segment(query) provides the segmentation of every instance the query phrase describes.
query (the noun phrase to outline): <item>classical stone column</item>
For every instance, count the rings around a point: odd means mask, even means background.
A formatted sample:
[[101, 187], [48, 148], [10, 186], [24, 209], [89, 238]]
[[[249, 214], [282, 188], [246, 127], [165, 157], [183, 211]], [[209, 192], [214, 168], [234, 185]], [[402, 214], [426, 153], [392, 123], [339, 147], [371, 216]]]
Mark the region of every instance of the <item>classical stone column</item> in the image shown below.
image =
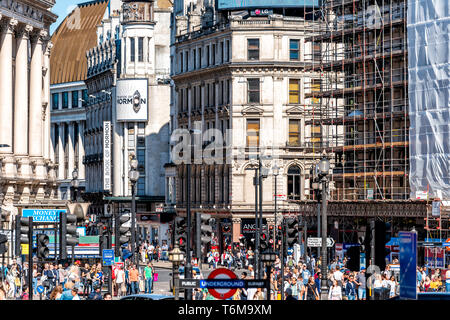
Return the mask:
[[[28, 47], [29, 35], [33, 28], [33, 27], [25, 24], [18, 28], [16, 35], [17, 44], [16, 49], [15, 74], [14, 98], [14, 137], [13, 148], [16, 161], [18, 176], [26, 180], [30, 179], [32, 175], [29, 158], [28, 157], [28, 121], [29, 117], [28, 108]], [[22, 190], [20, 201], [26, 203], [29, 199], [30, 190], [28, 186], [25, 186]]]
[[79, 127], [78, 134], [78, 156], [79, 154], [78, 163], [78, 169], [79, 179], [81, 180], [85, 179], [85, 167], [83, 163], [83, 157], [85, 156], [84, 143], [84, 132], [85, 122], [81, 120], [78, 124], [78, 129]]
[[232, 241], [235, 242], [239, 242], [239, 238], [241, 233], [241, 218], [232, 218]]
[[28, 111], [28, 47], [29, 33], [33, 30], [33, 26], [26, 25], [19, 28], [16, 34], [17, 43], [15, 69], [15, 94], [14, 117], [14, 151], [15, 155], [24, 156], [28, 155], [28, 120], [29, 116]]
[[50, 99], [50, 55], [51, 49], [53, 45], [49, 40], [45, 46], [44, 52], [43, 65], [43, 104], [45, 107], [45, 116], [43, 132], [44, 139], [43, 154], [44, 158], [49, 160], [53, 159], [51, 155], [53, 151], [53, 147], [51, 144], [51, 118], [50, 114], [51, 110]]
[[58, 165], [58, 178], [59, 180], [63, 180], [65, 179], [64, 172], [65, 174], [65, 169], [64, 148], [64, 131], [65, 123], [60, 123], [59, 127], [59, 131], [58, 138], [59, 139], [58, 144], [58, 150], [55, 151], [58, 152], [58, 157], [59, 161]]
[[0, 147], [0, 154], [12, 154], [13, 138], [13, 85], [12, 81], [13, 77], [12, 62], [12, 58], [13, 32], [18, 23], [16, 19], [6, 20], [6, 19], [1, 21], [0, 28], [0, 97], [1, 95], [0, 104], [0, 144], [8, 145], [10, 147]]
[[30, 77], [30, 88], [29, 111], [29, 153], [30, 157], [43, 157], [43, 120], [44, 122], [42, 103], [42, 89], [43, 81], [42, 77], [43, 57], [43, 38], [48, 34], [44, 29], [31, 35], [31, 54]]
[[69, 138], [67, 142], [69, 144], [68, 147], [68, 175], [67, 179], [72, 179], [72, 173], [75, 167], [75, 149], [74, 151], [75, 141], [74, 122], [69, 122], [68, 126], [69, 130]]

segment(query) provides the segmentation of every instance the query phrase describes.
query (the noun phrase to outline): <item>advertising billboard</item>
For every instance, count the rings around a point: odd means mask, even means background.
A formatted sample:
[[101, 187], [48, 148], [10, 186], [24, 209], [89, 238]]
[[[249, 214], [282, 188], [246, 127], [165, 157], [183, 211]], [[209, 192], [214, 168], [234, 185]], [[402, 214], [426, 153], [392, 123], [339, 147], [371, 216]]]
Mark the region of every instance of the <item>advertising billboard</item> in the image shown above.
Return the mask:
[[104, 121], [103, 124], [103, 191], [111, 191], [111, 121]]
[[67, 210], [65, 209], [23, 209], [22, 212], [22, 217], [33, 217], [33, 222], [48, 222], [50, 223], [59, 222], [59, 216], [61, 212], [67, 214]]
[[314, 7], [319, 7], [321, 0], [218, 0], [218, 9], [221, 10], [243, 9], [250, 8], [291, 8]]
[[117, 80], [116, 93], [116, 107], [117, 121], [132, 121], [139, 122], [148, 121], [148, 79], [121, 79]]

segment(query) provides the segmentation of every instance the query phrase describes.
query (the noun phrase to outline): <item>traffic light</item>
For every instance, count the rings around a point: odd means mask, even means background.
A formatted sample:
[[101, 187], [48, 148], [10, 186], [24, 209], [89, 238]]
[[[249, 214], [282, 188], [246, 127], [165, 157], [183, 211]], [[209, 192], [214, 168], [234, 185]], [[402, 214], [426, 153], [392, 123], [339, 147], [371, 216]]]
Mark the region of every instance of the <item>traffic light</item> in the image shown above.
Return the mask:
[[16, 256], [20, 255], [21, 253], [21, 244], [32, 244], [32, 238], [33, 222], [32, 217], [26, 217], [16, 216], [16, 225], [15, 243], [16, 245], [15, 250]]
[[77, 219], [76, 215], [72, 214], [66, 214], [65, 212], [61, 212], [60, 215], [60, 259], [67, 259], [67, 246], [73, 246], [77, 245], [79, 241], [77, 233], [77, 228], [76, 223]]
[[118, 257], [122, 256], [121, 247], [125, 244], [130, 242], [131, 236], [131, 230], [130, 226], [126, 225], [130, 220], [131, 219], [129, 214], [118, 214], [115, 218], [114, 232], [115, 240], [115, 256]]
[[387, 243], [389, 243], [391, 240], [392, 227], [391, 223], [387, 222], [385, 225], [385, 257], [388, 257], [386, 256], [390, 255], [391, 251], [390, 249], [386, 247]]
[[108, 236], [108, 226], [102, 223], [100, 224], [99, 225], [99, 244], [100, 252], [103, 252], [103, 250], [108, 248], [107, 240]]
[[7, 219], [8, 216], [7, 213], [0, 208], [0, 229], [3, 229], [3, 224]]
[[274, 227], [275, 226], [271, 225], [269, 227], [269, 242], [270, 248], [271, 246], [274, 250], [274, 245], [275, 241], [274, 236]]
[[347, 263], [347, 268], [351, 271], [355, 271], [359, 272], [360, 270], [360, 246], [353, 246], [348, 249], [347, 250], [347, 256], [349, 259]]
[[387, 240], [386, 233], [386, 223], [381, 221], [376, 221], [375, 224], [375, 264], [379, 267], [381, 271], [384, 271], [386, 266], [386, 256], [388, 253], [386, 249], [386, 238]]
[[37, 244], [37, 251], [36, 251], [38, 259], [47, 259], [49, 255], [49, 250], [48, 246], [49, 242], [49, 237], [45, 234], [39, 234], [36, 236]]
[[186, 241], [187, 231], [186, 233], [187, 229], [186, 219], [181, 217], [177, 217], [175, 220], [175, 243], [179, 245], [179, 249], [184, 252], [186, 252], [186, 245], [187, 239]]
[[3, 254], [7, 252], [7, 249], [6, 244], [8, 240], [7, 236], [3, 234], [0, 234], [0, 254]]
[[298, 243], [298, 222], [296, 218], [288, 218], [286, 222], [287, 222], [287, 242], [288, 246], [292, 246], [297, 243]]
[[211, 215], [207, 214], [203, 214], [199, 213], [198, 216], [201, 219], [197, 219], [197, 223], [200, 223], [201, 237], [201, 243], [205, 245], [209, 244], [211, 242], [212, 238], [212, 230], [213, 232], [212, 226], [212, 222]]
[[280, 246], [283, 240], [283, 227], [284, 226], [280, 225], [277, 227], [276, 236], [276, 242], [278, 246]]
[[259, 252], [264, 252], [269, 246], [269, 238], [268, 234], [266, 230], [262, 230], [262, 231], [260, 235], [260, 247], [261, 251]]

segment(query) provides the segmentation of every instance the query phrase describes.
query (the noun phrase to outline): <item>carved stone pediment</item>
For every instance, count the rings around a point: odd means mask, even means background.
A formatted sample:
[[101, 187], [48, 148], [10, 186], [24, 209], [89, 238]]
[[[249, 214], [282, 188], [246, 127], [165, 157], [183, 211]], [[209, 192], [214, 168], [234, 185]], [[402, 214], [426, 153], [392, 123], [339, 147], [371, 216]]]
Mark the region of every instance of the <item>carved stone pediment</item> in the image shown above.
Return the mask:
[[286, 111], [287, 114], [302, 114], [303, 112], [303, 110], [298, 106], [292, 106], [294, 107], [289, 107]]
[[255, 106], [250, 106], [245, 108], [240, 112], [244, 115], [262, 115], [263, 113], [263, 109]]

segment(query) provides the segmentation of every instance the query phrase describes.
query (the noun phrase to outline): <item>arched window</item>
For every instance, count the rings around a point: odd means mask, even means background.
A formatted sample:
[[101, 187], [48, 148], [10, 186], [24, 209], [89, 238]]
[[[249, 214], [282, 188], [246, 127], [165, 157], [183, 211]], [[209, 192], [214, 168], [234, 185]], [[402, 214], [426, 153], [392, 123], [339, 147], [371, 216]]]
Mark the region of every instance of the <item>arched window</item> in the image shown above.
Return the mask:
[[301, 198], [301, 170], [298, 166], [294, 165], [289, 168], [287, 176], [288, 176], [288, 198], [291, 200], [300, 200]]

